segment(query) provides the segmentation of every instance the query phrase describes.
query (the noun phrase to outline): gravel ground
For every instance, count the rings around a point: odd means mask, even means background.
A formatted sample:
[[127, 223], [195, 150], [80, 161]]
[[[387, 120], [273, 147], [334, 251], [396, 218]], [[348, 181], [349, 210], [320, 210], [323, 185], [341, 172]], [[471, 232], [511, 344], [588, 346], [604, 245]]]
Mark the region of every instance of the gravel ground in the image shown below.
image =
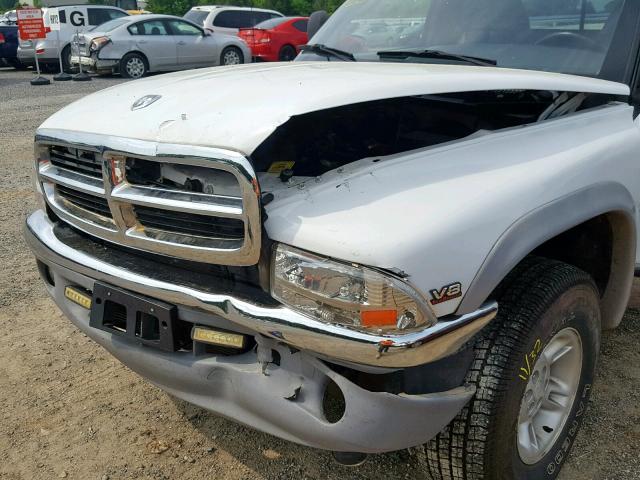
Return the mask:
[[[32, 258], [22, 238], [21, 229], [25, 216], [36, 207], [33, 194], [32, 141], [35, 128], [51, 113], [86, 94], [122, 82], [118, 77], [98, 78], [89, 83], [67, 83], [34, 88], [27, 83], [32, 73], [0, 69], [0, 240], [0, 258], [3, 274], [0, 281], [0, 479], [22, 480], [64, 478], [96, 480], [135, 479], [355, 479], [384, 478], [393, 479], [425, 479], [423, 453], [417, 450], [377, 456], [358, 469], [346, 469], [333, 464], [328, 454], [293, 445], [237, 425], [172, 398], [133, 374], [72, 326], [46, 296]], [[640, 480], [640, 351], [640, 310], [630, 308], [620, 329], [603, 334], [603, 351], [592, 401], [585, 424], [561, 476], [562, 480], [595, 479]], [[636, 289], [632, 305], [640, 306], [640, 286]]]

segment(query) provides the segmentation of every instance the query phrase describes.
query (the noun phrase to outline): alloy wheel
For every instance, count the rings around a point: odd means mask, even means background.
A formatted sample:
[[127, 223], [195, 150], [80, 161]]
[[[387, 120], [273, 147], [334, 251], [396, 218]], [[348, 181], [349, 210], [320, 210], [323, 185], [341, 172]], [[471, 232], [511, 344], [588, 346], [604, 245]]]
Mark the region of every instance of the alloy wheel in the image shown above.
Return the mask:
[[144, 75], [145, 71], [145, 67], [144, 63], [141, 58], [135, 57], [131, 57], [127, 62], [125, 67], [127, 72], [130, 77], [135, 79], [140, 78]]
[[537, 358], [528, 381], [521, 404], [517, 428], [517, 438], [519, 455], [525, 464], [532, 465], [540, 461], [552, 448], [558, 439], [571, 412], [579, 385], [582, 368], [583, 354], [582, 342], [577, 331], [572, 328], [565, 328], [557, 333], [549, 342]]
[[226, 51], [223, 56], [223, 65], [234, 65], [239, 64], [241, 63], [241, 59], [239, 53], [235, 50], [231, 49], [227, 51]]

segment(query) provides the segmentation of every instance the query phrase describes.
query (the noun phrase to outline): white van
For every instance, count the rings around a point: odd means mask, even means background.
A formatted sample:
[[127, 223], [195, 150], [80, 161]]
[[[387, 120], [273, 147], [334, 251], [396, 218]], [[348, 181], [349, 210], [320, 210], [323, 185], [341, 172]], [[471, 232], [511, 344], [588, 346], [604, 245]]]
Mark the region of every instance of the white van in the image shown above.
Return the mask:
[[204, 27], [206, 29], [212, 32], [231, 34], [235, 36], [240, 28], [250, 28], [266, 20], [285, 16], [278, 11], [247, 7], [205, 5], [203, 6], [195, 6], [184, 15], [184, 18]]
[[[82, 33], [110, 20], [129, 15], [126, 11], [119, 8], [103, 5], [75, 5], [58, 7], [60, 22], [59, 38], [63, 64], [65, 71], [69, 71], [71, 67], [70, 61], [71, 53], [71, 41], [76, 32]], [[57, 35], [55, 31], [48, 31], [46, 38], [35, 41], [20, 41], [17, 53], [18, 58], [23, 65], [35, 65], [34, 53], [36, 49], [40, 52], [38, 56], [39, 63], [46, 69], [50, 67], [55, 69], [58, 64], [58, 50]], [[49, 19], [48, 8], [43, 8], [43, 17], [46, 28]]]

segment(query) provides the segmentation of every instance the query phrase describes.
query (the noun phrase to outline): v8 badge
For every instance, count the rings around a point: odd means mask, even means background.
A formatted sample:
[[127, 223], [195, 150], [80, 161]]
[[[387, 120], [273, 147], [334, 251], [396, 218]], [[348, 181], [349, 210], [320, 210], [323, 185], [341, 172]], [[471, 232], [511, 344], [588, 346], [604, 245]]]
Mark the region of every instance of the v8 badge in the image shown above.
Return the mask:
[[462, 296], [462, 286], [460, 282], [456, 282], [451, 284], [441, 287], [443, 288], [430, 290], [431, 297], [430, 304], [435, 305], [449, 301]]

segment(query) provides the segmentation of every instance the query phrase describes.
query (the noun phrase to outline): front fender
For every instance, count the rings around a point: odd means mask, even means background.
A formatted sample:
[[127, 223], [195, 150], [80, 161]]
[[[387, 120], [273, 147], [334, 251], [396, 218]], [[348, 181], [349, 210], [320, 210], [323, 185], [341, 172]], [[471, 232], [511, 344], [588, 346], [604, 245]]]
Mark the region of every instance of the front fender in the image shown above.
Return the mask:
[[545, 204], [521, 217], [510, 226], [499, 238], [489, 253], [469, 287], [457, 311], [459, 315], [474, 310], [488, 298], [491, 293], [513, 268], [537, 247], [558, 235], [588, 220], [604, 214], [611, 214], [614, 227], [613, 263], [607, 288], [603, 296], [603, 327], [614, 328], [619, 324], [623, 316], [633, 279], [635, 263], [636, 236], [635, 219], [636, 211], [633, 197], [623, 185], [613, 182], [602, 182], [587, 187]]

